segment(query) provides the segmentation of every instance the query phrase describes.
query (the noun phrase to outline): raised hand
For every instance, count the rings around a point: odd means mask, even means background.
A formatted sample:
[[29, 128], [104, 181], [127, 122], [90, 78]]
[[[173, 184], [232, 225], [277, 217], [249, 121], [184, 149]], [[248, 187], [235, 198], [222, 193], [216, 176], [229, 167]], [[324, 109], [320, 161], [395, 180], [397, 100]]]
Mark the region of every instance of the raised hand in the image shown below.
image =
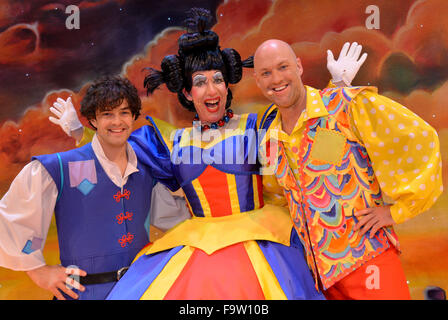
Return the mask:
[[335, 60], [333, 54], [331, 50], [327, 50], [327, 67], [332, 76], [333, 83], [343, 82], [345, 86], [350, 86], [352, 81], [356, 75], [359, 70], [361, 66], [365, 61], [367, 57], [367, 53], [365, 53], [359, 58], [362, 50], [362, 46], [357, 44], [357, 42], [353, 42], [350, 46], [350, 42], [346, 42], [341, 50], [339, 55], [338, 60]]
[[49, 119], [50, 121], [55, 124], [60, 126], [68, 136], [72, 136], [72, 132], [82, 127], [83, 127], [81, 123], [78, 118], [76, 111], [73, 105], [70, 97], [66, 100], [61, 99], [63, 98], [58, 98], [57, 100], [50, 109], [50, 110], [57, 118], [50, 116]]

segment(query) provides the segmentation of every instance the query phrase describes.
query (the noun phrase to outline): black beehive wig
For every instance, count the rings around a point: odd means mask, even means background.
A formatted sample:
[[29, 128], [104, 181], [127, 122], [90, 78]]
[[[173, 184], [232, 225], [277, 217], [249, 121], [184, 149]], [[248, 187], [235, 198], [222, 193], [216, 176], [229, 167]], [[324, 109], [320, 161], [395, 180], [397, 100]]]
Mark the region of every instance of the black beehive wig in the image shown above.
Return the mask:
[[[200, 8], [194, 8], [189, 10], [185, 24], [186, 33], [181, 36], [178, 40], [179, 49], [177, 55], [168, 55], [162, 60], [161, 67], [161, 71], [151, 68], [146, 68], [149, 72], [144, 81], [144, 85], [149, 95], [164, 82], [171, 92], [177, 93], [180, 103], [186, 108], [191, 111], [195, 111], [194, 104], [185, 97], [183, 93], [183, 89], [190, 93], [192, 86], [192, 76], [194, 72], [210, 70], [220, 70], [223, 74], [226, 85], [231, 84], [236, 84], [241, 80], [243, 67], [251, 67], [251, 61], [241, 61], [241, 57], [236, 50], [228, 48], [221, 50], [219, 44], [219, 38], [217, 34], [210, 30], [212, 22], [212, 16], [208, 10]], [[230, 89], [228, 89], [226, 108], [230, 107], [232, 96]]]

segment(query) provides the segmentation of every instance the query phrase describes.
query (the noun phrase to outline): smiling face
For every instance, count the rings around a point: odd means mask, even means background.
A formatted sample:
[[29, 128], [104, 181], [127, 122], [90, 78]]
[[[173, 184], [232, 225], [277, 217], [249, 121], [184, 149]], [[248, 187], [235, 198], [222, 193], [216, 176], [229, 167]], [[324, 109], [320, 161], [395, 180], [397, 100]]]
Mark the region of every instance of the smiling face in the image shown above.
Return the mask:
[[97, 129], [97, 136], [103, 148], [104, 149], [125, 147], [128, 139], [132, 131], [135, 120], [126, 100], [122, 100], [124, 101], [117, 107], [110, 110], [96, 111], [96, 118], [90, 120], [91, 124]]
[[221, 71], [217, 70], [208, 70], [206, 71], [197, 71], [192, 74], [192, 87], [190, 92], [184, 91], [184, 95], [188, 100], [193, 102], [197, 113], [201, 122], [206, 123], [212, 123], [218, 121], [224, 117], [227, 95], [227, 87]]
[[282, 41], [276, 40], [269, 40], [262, 44], [257, 50], [254, 56], [254, 74], [257, 85], [261, 90], [265, 97], [275, 104], [280, 108], [286, 108], [295, 106], [299, 103], [301, 96], [305, 92], [301, 77], [303, 70], [300, 59], [296, 57], [290, 46]]

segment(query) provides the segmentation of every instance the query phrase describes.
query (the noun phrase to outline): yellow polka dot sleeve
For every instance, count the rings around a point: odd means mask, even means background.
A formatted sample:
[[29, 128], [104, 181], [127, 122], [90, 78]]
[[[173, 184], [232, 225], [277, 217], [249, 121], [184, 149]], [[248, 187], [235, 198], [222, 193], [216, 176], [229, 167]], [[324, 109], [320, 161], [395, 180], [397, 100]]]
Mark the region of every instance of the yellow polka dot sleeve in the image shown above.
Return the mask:
[[366, 148], [372, 163], [375, 174], [379, 182], [385, 202], [392, 204], [391, 213], [393, 220], [397, 223], [401, 223], [427, 210], [432, 206], [443, 191], [442, 181], [440, 148], [437, 132], [427, 123], [407, 108], [388, 98], [369, 91], [364, 91], [355, 97], [350, 106], [353, 119], [353, 126], [359, 137]]

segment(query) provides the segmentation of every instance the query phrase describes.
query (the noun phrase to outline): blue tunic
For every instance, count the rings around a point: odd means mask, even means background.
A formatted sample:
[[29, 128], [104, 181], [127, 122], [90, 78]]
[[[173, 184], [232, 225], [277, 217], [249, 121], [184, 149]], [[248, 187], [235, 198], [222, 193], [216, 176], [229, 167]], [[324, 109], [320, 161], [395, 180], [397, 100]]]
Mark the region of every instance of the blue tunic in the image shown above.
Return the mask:
[[[149, 241], [144, 225], [149, 213], [153, 180], [150, 168], [139, 161], [137, 167], [139, 171], [130, 175], [122, 190], [111, 181], [100, 164], [93, 151], [90, 143], [82, 147], [61, 153], [38, 156], [32, 158], [39, 160], [49, 173], [56, 184], [58, 191], [58, 197], [55, 208], [55, 212], [61, 264], [65, 267], [76, 266], [90, 274], [115, 271], [130, 264], [135, 256]], [[79, 299], [104, 299], [116, 282], [111, 282], [103, 284], [87, 285], [84, 293], [73, 290], [79, 294]]]

